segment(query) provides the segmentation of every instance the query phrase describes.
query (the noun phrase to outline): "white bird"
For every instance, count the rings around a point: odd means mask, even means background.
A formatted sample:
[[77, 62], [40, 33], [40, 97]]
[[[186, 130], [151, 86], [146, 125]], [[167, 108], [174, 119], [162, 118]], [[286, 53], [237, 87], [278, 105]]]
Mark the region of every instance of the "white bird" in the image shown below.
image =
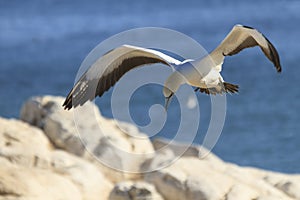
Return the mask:
[[275, 48], [272, 44], [265, 36], [255, 29], [247, 26], [235, 25], [231, 31], [216, 49], [202, 59], [180, 61], [159, 51], [135, 46], [123, 45], [108, 52], [98, 59], [80, 78], [69, 93], [63, 105], [64, 108], [68, 110], [79, 105], [83, 105], [86, 101], [91, 100], [98, 96], [102, 96], [104, 92], [114, 85], [125, 73], [137, 67], [157, 63], [161, 63], [176, 70], [169, 76], [164, 85], [163, 92], [166, 101], [165, 108], [167, 108], [171, 98], [181, 85], [186, 83], [196, 87], [195, 91], [199, 90], [204, 93], [209, 94], [214, 94], [227, 92], [232, 93], [238, 92], [239, 86], [224, 81], [220, 73], [225, 56], [230, 56], [238, 53], [244, 49], [250, 47], [259, 46], [265, 55], [274, 65], [278, 72], [281, 72], [281, 68], [279, 56]]

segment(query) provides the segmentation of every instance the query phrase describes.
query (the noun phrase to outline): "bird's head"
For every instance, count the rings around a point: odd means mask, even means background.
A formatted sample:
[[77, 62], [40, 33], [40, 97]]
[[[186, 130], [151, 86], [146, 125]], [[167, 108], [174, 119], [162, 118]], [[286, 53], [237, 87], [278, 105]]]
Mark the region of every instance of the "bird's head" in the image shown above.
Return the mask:
[[174, 92], [173, 92], [168, 88], [166, 86], [163, 88], [163, 92], [165, 99], [165, 104], [164, 108], [165, 106], [165, 111], [167, 111], [169, 105], [173, 96], [174, 96]]
[[170, 75], [166, 81], [163, 90], [163, 94], [165, 98], [165, 109], [167, 112], [167, 110], [172, 98], [181, 85], [185, 83], [185, 79], [183, 77], [180, 73], [175, 71], [175, 72]]

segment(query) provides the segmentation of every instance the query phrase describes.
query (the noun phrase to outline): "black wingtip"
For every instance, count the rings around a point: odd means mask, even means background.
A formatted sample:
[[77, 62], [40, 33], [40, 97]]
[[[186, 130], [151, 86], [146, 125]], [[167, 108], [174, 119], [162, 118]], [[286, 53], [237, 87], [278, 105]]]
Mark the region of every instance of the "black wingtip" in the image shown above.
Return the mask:
[[[275, 68], [276, 68], [277, 72], [280, 73], [282, 72], [282, 68], [281, 67], [279, 55], [275, 47], [274, 46], [265, 35], [261, 33], [266, 40], [267, 40], [268, 44], [268, 50], [264, 50], [262, 46], [261, 48], [270, 61], [273, 63]], [[245, 28], [255, 30], [257, 30], [254, 28], [249, 26], [243, 25], [237, 25]], [[230, 55], [229, 53], [228, 55]], [[223, 54], [224, 56], [224, 53]]]
[[279, 64], [278, 66], [275, 66], [277, 70], [278, 73], [281, 73], [282, 72], [282, 68]]
[[70, 111], [71, 107], [67, 105], [62, 105], [63, 109], [68, 111], [69, 109]]
[[269, 53], [261, 47], [261, 49], [262, 49], [264, 53], [273, 64], [279, 74], [282, 70], [282, 68], [280, 62], [280, 58], [278, 53], [275, 47], [265, 35], [261, 33], [263, 37], [264, 37], [268, 44], [268, 49]]
[[242, 27], [250, 29], [254, 29], [254, 28], [246, 25], [242, 25]]
[[73, 107], [72, 102], [72, 96], [70, 99], [69, 95], [65, 100], [63, 104], [62, 103], [62, 107], [65, 109], [63, 110], [69, 110]]
[[272, 61], [278, 73], [281, 73], [282, 69], [280, 62], [280, 58], [278, 53], [276, 49], [272, 43], [263, 35], [267, 41], [268, 43], [271, 57], [271, 61]]

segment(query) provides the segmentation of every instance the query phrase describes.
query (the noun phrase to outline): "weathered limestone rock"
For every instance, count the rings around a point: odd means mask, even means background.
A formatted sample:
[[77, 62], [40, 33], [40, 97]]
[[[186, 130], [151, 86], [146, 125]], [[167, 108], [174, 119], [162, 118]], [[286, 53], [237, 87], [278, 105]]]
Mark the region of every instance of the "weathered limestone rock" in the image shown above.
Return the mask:
[[35, 168], [23, 167], [9, 164], [5, 166], [0, 165], [0, 199], [8, 199], [41, 200], [39, 199], [48, 200], [56, 200], [67, 199], [82, 200], [82, 195], [78, 189], [71, 181], [48, 170], [43, 170]]
[[158, 191], [165, 199], [180, 200], [197, 199], [201, 200], [214, 199], [220, 199], [224, 197], [226, 193], [230, 188], [233, 184], [234, 180], [221, 173], [217, 173], [210, 165], [207, 161], [203, 161], [191, 157], [179, 158], [174, 164], [167, 167], [156, 172], [150, 173], [145, 175], [145, 180], [155, 185]]
[[[58, 97], [44, 96], [46, 97], [34, 97], [27, 101], [23, 106], [21, 110], [20, 119], [44, 130], [46, 134], [51, 141], [55, 146], [66, 150], [77, 155], [83, 155], [85, 151], [84, 147], [77, 132], [76, 127], [74, 123], [73, 117], [73, 113], [64, 112], [61, 108], [62, 98]], [[87, 118], [87, 124], [89, 121]]]
[[49, 151], [53, 148], [48, 139], [43, 132], [39, 129], [31, 126], [24, 122], [12, 119], [10, 120], [0, 118], [0, 156], [8, 160], [12, 163], [24, 166], [45, 168], [49, 166]]
[[163, 169], [168, 166], [173, 164], [179, 159], [184, 157], [193, 158], [196, 160], [201, 160], [209, 163], [211, 168], [215, 168], [219, 170], [222, 168], [225, 168], [224, 162], [219, 158], [212, 153], [209, 153], [206, 148], [194, 145], [190, 145], [167, 140], [168, 139], [157, 138], [153, 140], [153, 144], [155, 151], [155, 153], [153, 157], [145, 161], [141, 167], [142, 171], [149, 172], [158, 170]]
[[[96, 107], [91, 103], [74, 111], [64, 111], [61, 106], [63, 98], [46, 96], [44, 97], [35, 97], [25, 103], [21, 113], [21, 119], [40, 128], [37, 128], [21, 121], [0, 118], [0, 200], [36, 200], [40, 199], [53, 200], [63, 199], [88, 200], [104, 199], [117, 200], [145, 199], [166, 200], [258, 200], [300, 200], [300, 175], [289, 175], [248, 167], [241, 167], [234, 164], [225, 162], [204, 148], [194, 145], [190, 146], [161, 139], [155, 139], [152, 144], [146, 136], [142, 134], [132, 125], [103, 118]], [[133, 174], [125, 172], [140, 171], [145, 172], [152, 172], [141, 174]], [[114, 186], [112, 182], [117, 182]]]
[[21, 121], [4, 119], [0, 117], [0, 199], [61, 199], [90, 200], [102, 198], [107, 199], [110, 192], [113, 186], [104, 176], [98, 167], [83, 159], [63, 151], [59, 150], [55, 150], [44, 133], [39, 129]]
[[[197, 155], [201, 148], [193, 145], [187, 149], [188, 153], [184, 153], [180, 158], [176, 158], [176, 154], [183, 148], [183, 144], [176, 144], [168, 145], [168, 141], [159, 139], [154, 142], [154, 148], [157, 149], [165, 146], [166, 148], [154, 158], [150, 159], [144, 163], [143, 167], [153, 169], [156, 167], [158, 171], [151, 172], [145, 175], [145, 180], [155, 185], [158, 191], [166, 199], [174, 200], [178, 199], [222, 200], [224, 199], [231, 200], [240, 199], [238, 200], [259, 199], [263, 199], [271, 197], [274, 199], [283, 199], [287, 200], [294, 199], [299, 199], [298, 195], [299, 187], [299, 176], [291, 176], [279, 174], [253, 168], [242, 167], [232, 164], [224, 162], [211, 153], [207, 156], [201, 159]], [[165, 166], [166, 162], [172, 163]], [[170, 162], [173, 158], [176, 161]]]
[[[43, 97], [33, 97], [25, 103], [22, 109], [20, 118], [25, 121], [33, 125], [41, 127], [54, 145], [76, 155], [91, 159], [99, 163], [98, 165], [113, 182], [119, 181], [126, 177], [137, 178], [137, 174], [123, 173], [126, 172], [132, 172], [136, 173], [140, 171], [141, 164], [148, 158], [153, 156], [153, 148], [152, 144], [146, 135], [141, 133], [132, 125], [125, 123], [117, 123], [116, 121], [103, 118], [98, 109], [93, 103], [89, 102], [82, 107], [78, 107], [69, 111], [64, 110], [62, 106], [64, 98], [60, 97], [47, 96]], [[129, 133], [124, 131], [132, 131]]]
[[154, 186], [148, 183], [140, 181], [139, 182], [125, 181], [127, 182], [123, 182], [117, 183], [111, 193], [110, 192], [109, 200], [164, 200], [161, 196], [156, 190]]
[[74, 183], [80, 190], [83, 199], [90, 200], [107, 199], [111, 190], [113, 186], [111, 182], [106, 179], [98, 168], [91, 163], [88, 162], [61, 150], [57, 150], [52, 153], [51, 164], [53, 171], [66, 177]]
[[265, 174], [263, 178], [266, 182], [278, 189], [287, 195], [292, 198], [299, 199], [300, 199], [300, 175], [285, 175], [278, 173], [273, 172], [269, 172], [265, 171]]

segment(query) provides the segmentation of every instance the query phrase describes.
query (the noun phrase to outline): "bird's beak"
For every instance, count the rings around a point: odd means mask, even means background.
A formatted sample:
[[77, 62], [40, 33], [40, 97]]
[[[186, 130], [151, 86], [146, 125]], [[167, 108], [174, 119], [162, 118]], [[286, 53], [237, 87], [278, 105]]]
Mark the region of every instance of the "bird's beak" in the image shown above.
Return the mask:
[[174, 94], [175, 93], [171, 93], [171, 95], [170, 96], [165, 98], [165, 107], [164, 105], [165, 108], [166, 113], [168, 108], [168, 107]]

